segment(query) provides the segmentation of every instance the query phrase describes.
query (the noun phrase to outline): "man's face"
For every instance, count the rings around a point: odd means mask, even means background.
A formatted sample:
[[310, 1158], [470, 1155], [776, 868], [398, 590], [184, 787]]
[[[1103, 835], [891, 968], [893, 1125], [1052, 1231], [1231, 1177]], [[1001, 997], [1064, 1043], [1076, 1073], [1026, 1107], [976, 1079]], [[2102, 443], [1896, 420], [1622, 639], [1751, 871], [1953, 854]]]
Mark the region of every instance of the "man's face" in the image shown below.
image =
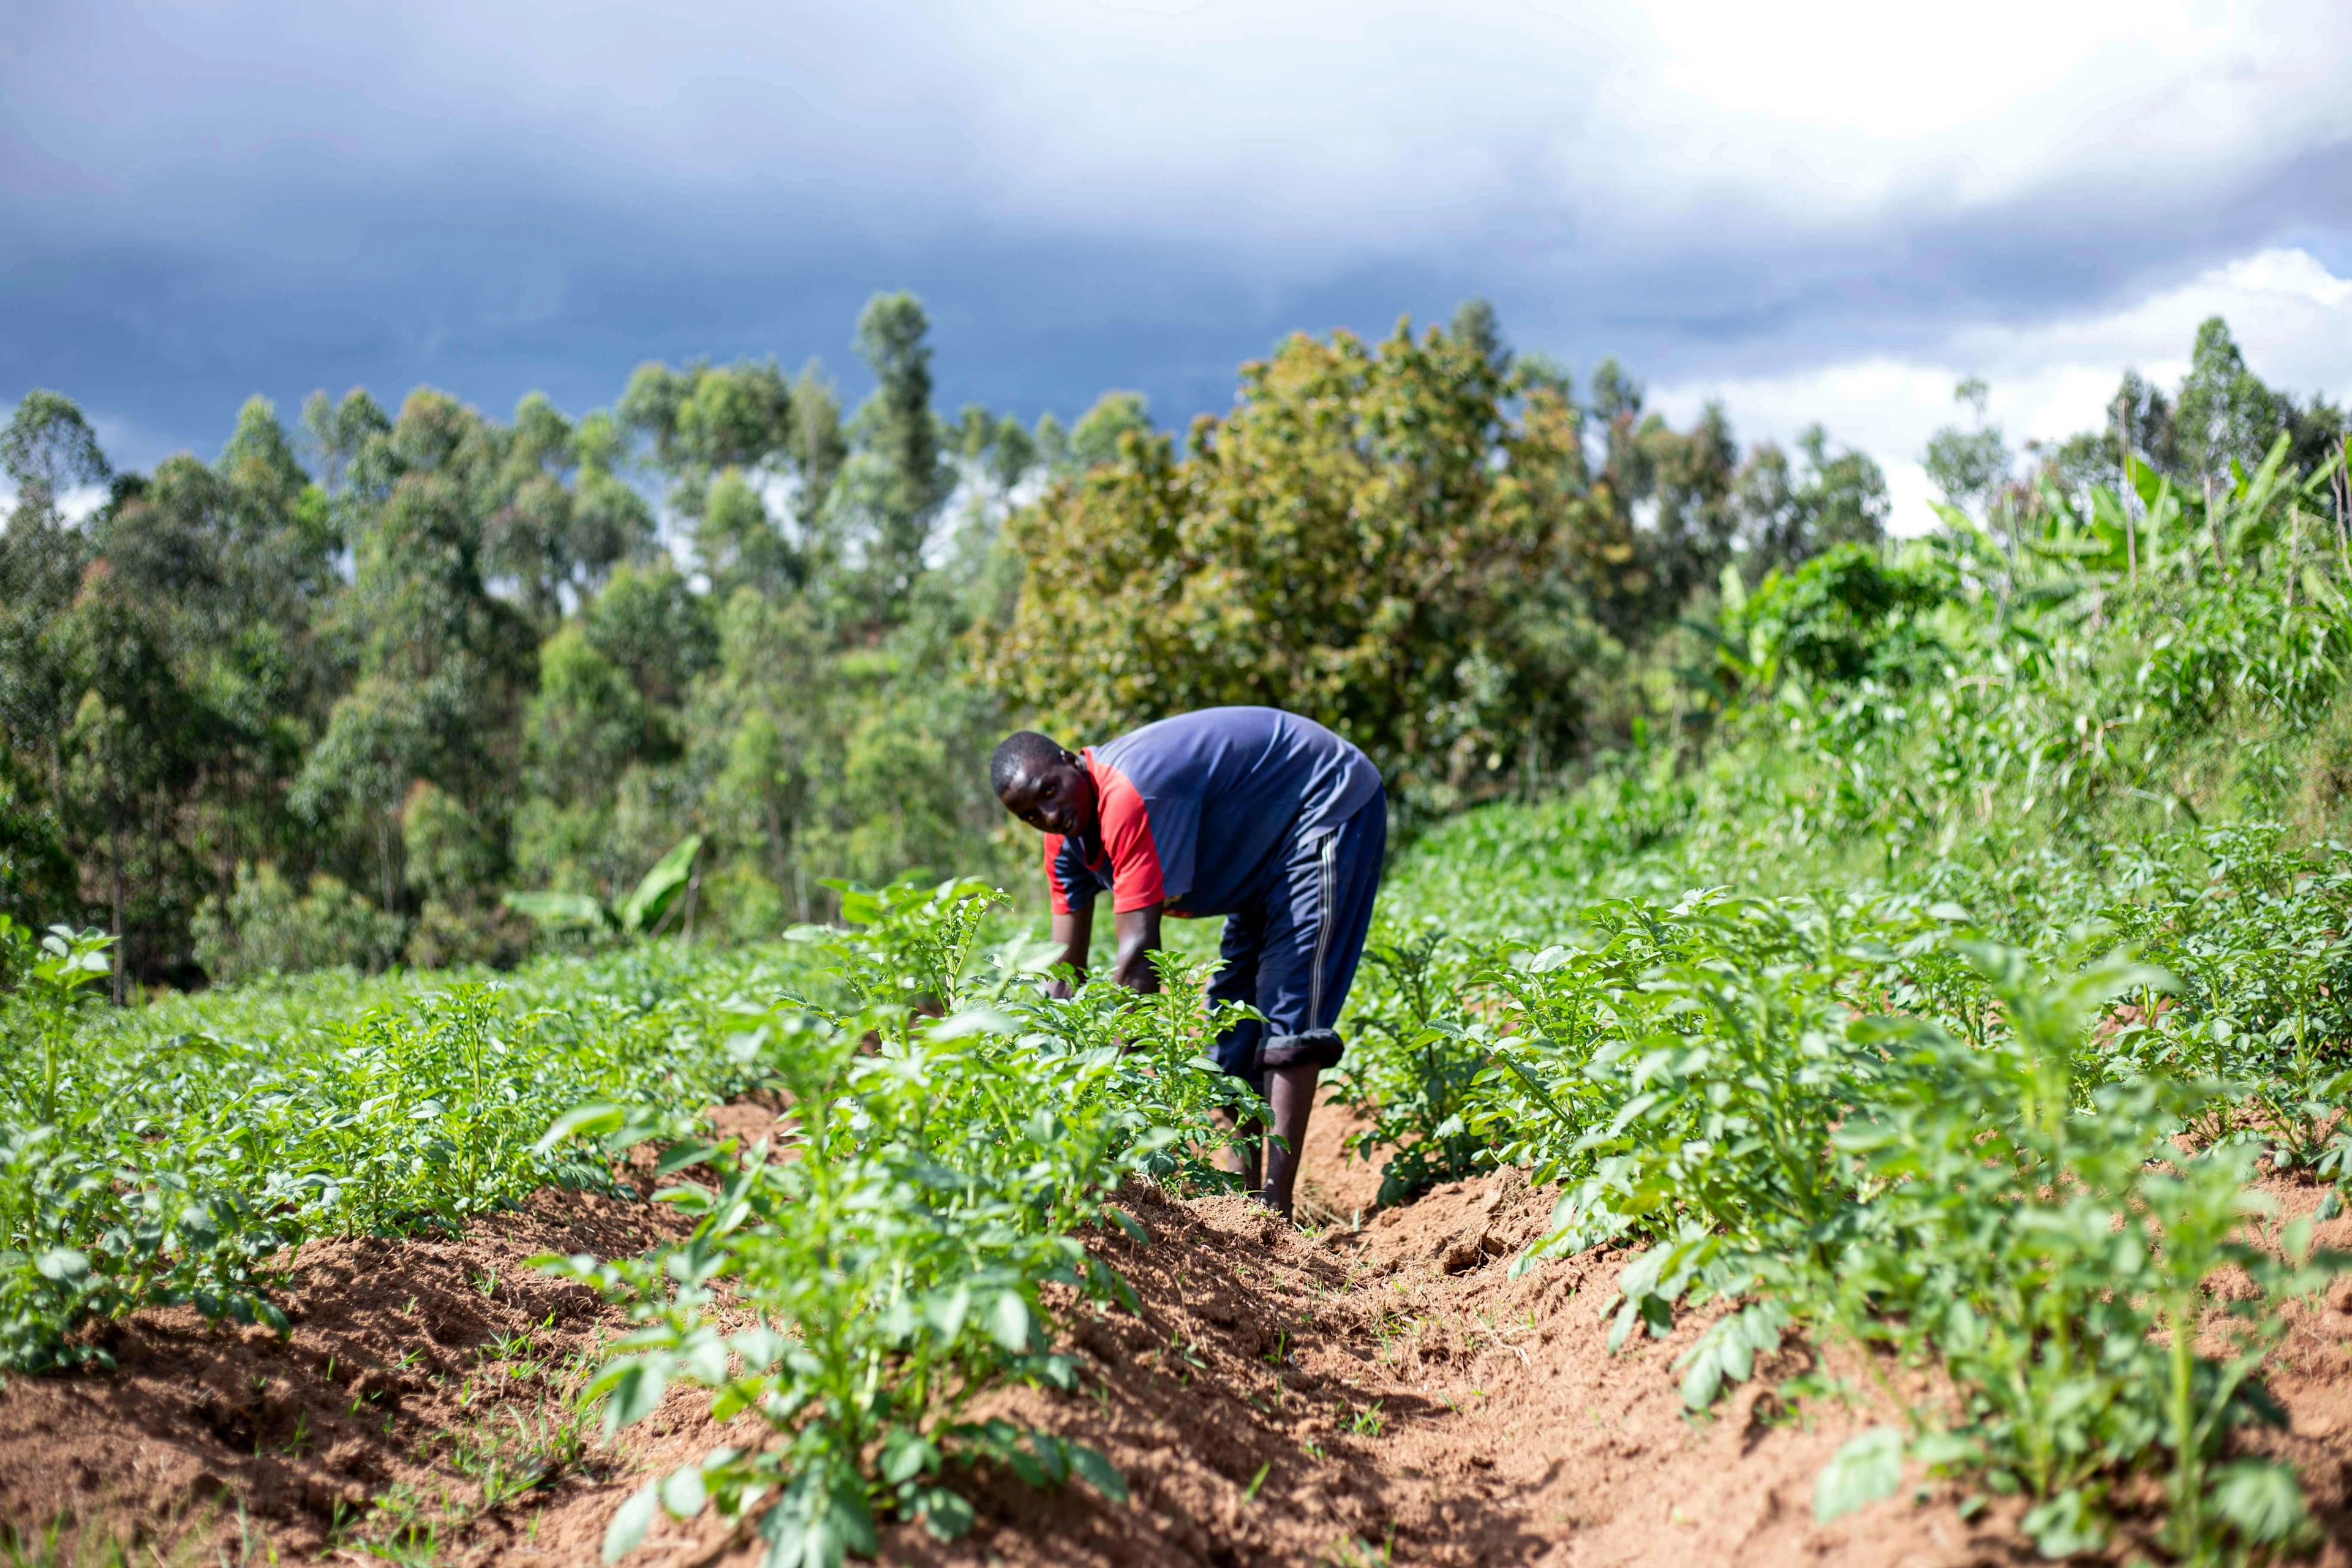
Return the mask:
[[1065, 751], [1055, 763], [1014, 776], [999, 796], [1011, 814], [1042, 832], [1068, 837], [1091, 837], [1097, 829], [1097, 801], [1092, 779], [1076, 757]]

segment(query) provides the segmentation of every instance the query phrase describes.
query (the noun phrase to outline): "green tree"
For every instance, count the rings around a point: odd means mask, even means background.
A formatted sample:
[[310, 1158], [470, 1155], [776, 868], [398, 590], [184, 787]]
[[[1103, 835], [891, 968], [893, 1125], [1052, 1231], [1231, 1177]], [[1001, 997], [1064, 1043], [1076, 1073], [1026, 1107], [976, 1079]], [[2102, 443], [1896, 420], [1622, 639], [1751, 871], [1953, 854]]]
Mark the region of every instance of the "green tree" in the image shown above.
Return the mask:
[[717, 660], [694, 689], [688, 730], [696, 754], [692, 771], [712, 781], [704, 822], [714, 837], [713, 858], [737, 868], [714, 889], [715, 913], [732, 925], [756, 927], [787, 906], [803, 921], [814, 917], [814, 878], [834, 874], [832, 867], [809, 867], [803, 845], [813, 779], [824, 766], [837, 722], [836, 665], [830, 641], [812, 607], [804, 600], [774, 598], [740, 588], [719, 609]]
[[795, 494], [794, 513], [803, 542], [814, 537], [829, 505], [838, 476], [848, 458], [848, 440], [844, 431], [837, 392], [818, 361], [813, 358], [804, 365], [793, 385], [793, 413], [790, 451]]
[[1129, 437], [1148, 437], [1154, 430], [1146, 398], [1141, 393], [1115, 391], [1104, 394], [1071, 428], [1067, 450], [1067, 468], [1077, 473], [1119, 459], [1123, 439]]
[[1969, 377], [1956, 384], [1954, 400], [1974, 411], [1972, 426], [1946, 426], [1933, 434], [1923, 460], [1928, 477], [1949, 504], [1980, 517], [1989, 516], [1992, 504], [2009, 480], [2014, 461], [2000, 426], [1985, 421], [1990, 389], [1980, 378]]
[[79, 901], [74, 862], [47, 792], [6, 746], [0, 746], [0, 913], [30, 931], [73, 919]]
[[[652, 464], [669, 479], [669, 505], [691, 522], [699, 562], [721, 595], [742, 584], [771, 592], [788, 592], [805, 578], [810, 555], [821, 550], [819, 536], [844, 453], [837, 400], [814, 361], [790, 384], [772, 361], [717, 367], [698, 360], [680, 370], [655, 362], [638, 366], [616, 408], [616, 426], [649, 442]], [[792, 490], [795, 540], [771, 513], [764, 493], [772, 480]]]
[[1793, 470], [1786, 454], [1775, 444], [1767, 441], [1751, 449], [1737, 475], [1734, 500], [1745, 544], [1745, 574], [1752, 583], [1775, 567], [1796, 566], [1841, 543], [1876, 545], [1883, 542], [1889, 500], [1883, 472], [1866, 454], [1850, 449], [1832, 454], [1826, 430], [1817, 423], [1801, 433], [1798, 447], [1806, 462], [1802, 472]]
[[200, 751], [201, 714], [172, 670], [152, 599], [127, 590], [102, 562], [89, 574], [72, 608], [50, 628], [76, 699], [61, 740], [67, 817], [80, 840], [101, 857], [110, 926], [121, 955], [113, 967], [113, 1000], [125, 1002], [129, 974], [156, 959], [153, 928], [166, 922], [167, 910], [132, 906], [133, 892], [142, 889], [165, 898], [190, 886], [183, 868], [173, 864], [179, 847], [165, 820], [173, 796], [187, 784]]
[[719, 476], [706, 491], [704, 510], [694, 529], [696, 552], [716, 593], [725, 595], [737, 586], [748, 586], [763, 593], [781, 594], [795, 591], [807, 577], [808, 563], [778, 526], [759, 489], [740, 471], [730, 470]]
[[671, 506], [690, 519], [701, 516], [710, 481], [729, 470], [745, 471], [778, 463], [791, 453], [795, 432], [793, 389], [774, 363], [744, 362], [722, 368], [698, 360], [679, 370], [656, 362], [643, 364], [634, 373], [615, 410], [619, 426], [650, 441], [653, 464], [672, 480]]
[[343, 498], [355, 543], [352, 579], [334, 607], [328, 627], [353, 675], [297, 781], [293, 801], [312, 822], [339, 821], [370, 846], [383, 908], [403, 908], [400, 810], [415, 779], [430, 779], [492, 825], [509, 806], [517, 766], [516, 728], [531, 666], [532, 642], [525, 616], [491, 593], [483, 570], [487, 523], [500, 498], [507, 441], [478, 414], [440, 394], [422, 391], [410, 396], [391, 429], [368, 440], [351, 463], [351, 493]]
[[683, 704], [693, 680], [712, 664], [719, 649], [710, 605], [666, 558], [619, 572], [584, 610], [583, 618], [590, 641], [628, 678], [648, 706], [672, 711]]
[[645, 499], [612, 472], [625, 443], [611, 416], [598, 410], [574, 426], [541, 393], [523, 398], [503, 439], [504, 454], [490, 484], [495, 494], [484, 529], [483, 570], [527, 611], [537, 629], [551, 630], [572, 603], [596, 591], [618, 564], [645, 555], [652, 547], [656, 522]]
[[368, 442], [389, 432], [392, 420], [363, 389], [353, 388], [339, 402], [331, 402], [321, 389], [311, 393], [303, 405], [301, 422], [307, 439], [317, 453], [320, 482], [331, 494], [341, 490], [352, 462]]
[[54, 816], [64, 809], [64, 760], [60, 742], [76, 695], [47, 631], [73, 603], [91, 553], [87, 534], [66, 525], [58, 505], [64, 490], [110, 477], [110, 468], [79, 408], [57, 393], [36, 390], [21, 400], [0, 435], [0, 465], [17, 494], [7, 526], [0, 535], [0, 721], [10, 750], [28, 762]]
[[1675, 432], [1657, 415], [1645, 419], [1633, 442], [1640, 458], [1638, 484], [1620, 484], [1622, 502], [1647, 514], [1642, 540], [1653, 592], [1644, 618], [1662, 621], [1678, 612], [1697, 588], [1712, 586], [1733, 554], [1740, 520], [1733, 499], [1740, 453], [1721, 405], [1709, 403], [1688, 431]]
[[[523, 716], [525, 798], [516, 826], [516, 863], [523, 884], [614, 899], [700, 814], [706, 775], [681, 769], [690, 734], [688, 710], [697, 682], [719, 655], [709, 605], [666, 560], [617, 571], [604, 590], [541, 648], [538, 689]], [[742, 588], [739, 595], [765, 603], [756, 589]]]
[[864, 557], [859, 595], [868, 614], [887, 620], [903, 612], [906, 598], [923, 569], [934, 522], [952, 489], [955, 477], [931, 404], [933, 387], [926, 312], [912, 294], [877, 294], [866, 306], [857, 323], [855, 348], [877, 379], [876, 388], [860, 406], [849, 428], [852, 455], [842, 477], [843, 497], [855, 534], [847, 542]]
[[1515, 358], [1503, 335], [1498, 314], [1491, 302], [1483, 298], [1471, 298], [1458, 305], [1450, 323], [1452, 335], [1472, 352], [1484, 355], [1498, 376], [1509, 376]]
[[[953, 448], [968, 477], [983, 482], [1001, 502], [1034, 471], [1040, 460], [1035, 438], [1013, 416], [993, 416], [984, 405], [972, 402], [961, 408], [954, 430]], [[1136, 396], [1140, 410], [1140, 395], [1113, 395]]]
[[[62, 806], [64, 758], [58, 743], [71, 710], [70, 679], [47, 633], [74, 602], [91, 553], [87, 533], [66, 526], [55, 505], [58, 486], [68, 473], [45, 449], [59, 423], [87, 431], [77, 412], [66, 422], [54, 408], [28, 397], [10, 423], [4, 458], [19, 496], [7, 529], [0, 533], [0, 719], [12, 751], [30, 764], [54, 810]], [[79, 471], [95, 472], [104, 460], [96, 455]]]
[[2287, 426], [2293, 411], [2250, 370], [2223, 318], [2216, 316], [2200, 324], [2192, 350], [2191, 365], [2175, 401], [2175, 420], [2180, 468], [2193, 484], [2210, 479], [2218, 487], [2229, 486], [2233, 459], [2250, 471], [2258, 466], [2280, 430]]
[[111, 472], [93, 431], [77, 405], [58, 393], [36, 388], [21, 400], [5, 426], [0, 428], [0, 471], [5, 471], [16, 489], [19, 515], [53, 515], [64, 492], [77, 485], [103, 483]]
[[[1738, 495], [1740, 453], [1722, 406], [1709, 403], [1687, 430], [1675, 431], [1660, 414], [1645, 411], [1645, 390], [1613, 357], [1596, 367], [1591, 384], [1591, 414], [1600, 426], [1603, 459], [1592, 500], [1622, 514], [1619, 531], [1630, 541], [1631, 555], [1595, 597], [1596, 610], [1612, 633], [1631, 644], [1682, 612], [1694, 593], [1715, 585], [1737, 548], [1743, 521]], [[1567, 376], [1538, 359], [1523, 367], [1518, 384], [1570, 396]], [[1473, 321], [1489, 356], [1504, 354], [1490, 317]]]
[[1404, 326], [1376, 349], [1348, 334], [1287, 340], [1272, 359], [1243, 367], [1241, 400], [1226, 417], [1196, 422], [1181, 459], [1165, 435], [1123, 440], [1118, 460], [1057, 485], [1007, 526], [1025, 571], [1011, 622], [981, 633], [981, 668], [1001, 697], [1074, 737], [1097, 738], [1166, 714], [1219, 703], [1272, 703], [1316, 717], [1367, 748], [1411, 805], [1438, 810], [1540, 770], [1577, 742], [1589, 670], [1601, 648], [1588, 606], [1633, 560], [1632, 540], [1608, 500], [1585, 489], [1577, 413], [1549, 385], [1514, 397], [1487, 345], [1436, 329], [1418, 339]]
[[584, 624], [572, 623], [561, 629], [540, 651], [540, 687], [525, 712], [525, 741], [529, 787], [532, 795], [562, 805], [593, 804], [608, 796], [624, 771], [641, 757], [666, 750], [669, 742], [635, 686], [596, 645]]

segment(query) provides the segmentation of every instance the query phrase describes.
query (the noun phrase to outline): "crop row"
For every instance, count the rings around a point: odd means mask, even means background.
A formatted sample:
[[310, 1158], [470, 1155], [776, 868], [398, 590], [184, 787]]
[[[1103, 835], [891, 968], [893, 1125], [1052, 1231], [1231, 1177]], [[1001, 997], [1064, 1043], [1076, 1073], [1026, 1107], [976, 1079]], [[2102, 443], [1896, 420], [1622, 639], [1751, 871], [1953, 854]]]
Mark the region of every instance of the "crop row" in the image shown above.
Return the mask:
[[[645, 1415], [676, 1383], [709, 1386], [714, 1416], [761, 1416], [777, 1441], [713, 1452], [639, 1492], [614, 1521], [608, 1553], [625, 1553], [662, 1510], [686, 1520], [712, 1506], [765, 1535], [775, 1564], [830, 1564], [876, 1547], [877, 1517], [913, 1518], [949, 1536], [971, 1518], [951, 1481], [957, 1466], [992, 1462], [1040, 1485], [1078, 1478], [1114, 1496], [1124, 1484], [1098, 1455], [1047, 1434], [968, 1416], [971, 1399], [1004, 1378], [1074, 1387], [1072, 1363], [1054, 1351], [1047, 1292], [1055, 1285], [1119, 1300], [1127, 1288], [1076, 1239], [1087, 1226], [1122, 1220], [1105, 1195], [1130, 1174], [1174, 1184], [1230, 1185], [1206, 1161], [1226, 1136], [1212, 1114], [1245, 1094], [1204, 1056], [1217, 1027], [1197, 971], [1166, 956], [1169, 989], [1151, 998], [1104, 985], [1056, 1002], [1034, 983], [1056, 951], [1024, 937], [981, 951], [1001, 894], [968, 880], [842, 892], [852, 930], [802, 929], [798, 942], [729, 955], [649, 945], [542, 963], [497, 984], [320, 975], [118, 1014], [93, 1002], [108, 966], [104, 938], [53, 931], [36, 943], [11, 929], [5, 1205], [5, 1365], [26, 1372], [105, 1357], [89, 1322], [149, 1304], [190, 1303], [208, 1316], [287, 1327], [270, 1295], [296, 1247], [310, 1237], [446, 1229], [549, 1186], [614, 1190], [622, 1156], [652, 1143], [662, 1199], [697, 1216], [686, 1239], [635, 1258], [543, 1258], [627, 1307], [639, 1322], [588, 1390], [614, 1431]], [[706, 1107], [752, 1088], [783, 1096], [792, 1109], [771, 1140], [749, 1146], [702, 1137]]]
[[[2313, 1251], [2309, 1226], [2282, 1226], [2259, 1180], [2324, 1183], [2323, 1216], [2352, 1164], [2352, 852], [2329, 837], [2345, 814], [2352, 623], [2336, 574], [2296, 563], [2294, 529], [2315, 531], [2274, 462], [2199, 509], [2147, 476], [2135, 511], [2102, 490], [2079, 518], [2051, 497], [2040, 536], [1997, 542], [1961, 526], [1889, 562], [1836, 551], [1727, 604], [1715, 628], [1706, 739], [1648, 735], [1563, 799], [1480, 813], [1434, 830], [1398, 868], [1358, 999], [1346, 1092], [1374, 1121], [1361, 1145], [1385, 1152], [1388, 1196], [1498, 1163], [1561, 1184], [1556, 1233], [1528, 1258], [1599, 1245], [1642, 1247], [1622, 1277], [1614, 1336], [1664, 1330], [1687, 1304], [1735, 1301], [1684, 1360], [1685, 1398], [1703, 1408], [1794, 1328], [1939, 1373], [1945, 1394], [1858, 1440], [1822, 1480], [1824, 1514], [1893, 1490], [1907, 1457], [1975, 1499], [2024, 1493], [2026, 1530], [2054, 1557], [2145, 1526], [2144, 1489], [2160, 1489], [2154, 1544], [2188, 1562], [2278, 1553], [2308, 1533], [2297, 1478], [2231, 1434], [2277, 1415], [2259, 1375], [2284, 1299], [2315, 1292], [2344, 1260]], [[2232, 1269], [2256, 1287], [2242, 1300], [2214, 1284]]]
[[756, 1079], [759, 1071], [709, 1025], [712, 1008], [740, 987], [772, 982], [772, 961], [751, 955], [699, 959], [648, 946], [594, 960], [546, 962], [500, 984], [374, 980], [331, 973], [124, 1012], [96, 1004], [110, 962], [104, 937], [59, 930], [36, 936], [0, 921], [1, 1016], [7, 1036], [0, 1070], [0, 1367], [32, 1370], [104, 1355], [79, 1324], [149, 1304], [190, 1303], [210, 1317], [284, 1325], [269, 1294], [289, 1250], [310, 1237], [443, 1229], [549, 1185], [611, 1189], [613, 1167], [579, 1145], [547, 1145], [541, 1137], [562, 1113], [586, 1100], [623, 1100], [689, 1115]]

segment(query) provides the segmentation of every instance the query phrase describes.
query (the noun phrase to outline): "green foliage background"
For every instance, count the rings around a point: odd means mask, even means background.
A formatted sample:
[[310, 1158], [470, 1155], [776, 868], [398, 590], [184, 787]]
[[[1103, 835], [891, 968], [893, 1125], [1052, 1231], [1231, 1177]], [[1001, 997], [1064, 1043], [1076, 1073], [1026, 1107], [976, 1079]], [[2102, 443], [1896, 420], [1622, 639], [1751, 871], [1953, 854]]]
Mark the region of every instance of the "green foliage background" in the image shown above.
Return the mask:
[[[1946, 584], [1949, 563], [1879, 567], [1886, 491], [1874, 464], [1811, 429], [1794, 452], [1738, 445], [1719, 409], [1676, 431], [1613, 361], [1584, 379], [1507, 347], [1491, 310], [1474, 300], [1446, 325], [1381, 341], [1296, 336], [1244, 370], [1234, 407], [1172, 438], [1132, 394], [1111, 392], [1075, 424], [935, 409], [928, 320], [909, 295], [871, 300], [853, 338], [875, 390], [846, 412], [821, 364], [642, 365], [612, 406], [573, 419], [534, 394], [503, 424], [427, 388], [389, 413], [364, 392], [313, 396], [290, 431], [265, 401], [247, 403], [217, 459], [174, 456], [147, 474], [113, 473], [78, 409], [57, 393], [28, 394], [0, 440], [16, 500], [0, 552], [0, 912], [116, 933], [116, 992], [322, 965], [512, 963], [545, 937], [502, 903], [509, 889], [615, 900], [686, 834], [706, 844], [679, 923], [699, 937], [742, 941], [834, 911], [827, 875], [881, 881], [908, 865], [980, 868], [1029, 896], [1026, 850], [985, 795], [979, 759], [1012, 722], [1045, 723], [1076, 744], [1206, 702], [1265, 701], [1315, 714], [1375, 756], [1411, 831], [1481, 800], [1542, 796], [1657, 727], [1696, 736], [1781, 661], [1814, 678], [1853, 679], [1865, 657], [1895, 689], [1933, 640], [1874, 641]], [[2300, 473], [2341, 415], [2264, 389], [2213, 322], [2188, 384], [2168, 396], [2126, 375], [2116, 405], [2144, 471], [2200, 507], [2206, 477], [2258, 466], [2280, 432]], [[2122, 473], [2096, 434], [2040, 454], [2022, 475], [1981, 415], [1929, 453], [1958, 520], [2005, 551]], [[104, 500], [70, 519], [63, 501], [95, 486]], [[1827, 550], [1836, 572], [1784, 576]]]

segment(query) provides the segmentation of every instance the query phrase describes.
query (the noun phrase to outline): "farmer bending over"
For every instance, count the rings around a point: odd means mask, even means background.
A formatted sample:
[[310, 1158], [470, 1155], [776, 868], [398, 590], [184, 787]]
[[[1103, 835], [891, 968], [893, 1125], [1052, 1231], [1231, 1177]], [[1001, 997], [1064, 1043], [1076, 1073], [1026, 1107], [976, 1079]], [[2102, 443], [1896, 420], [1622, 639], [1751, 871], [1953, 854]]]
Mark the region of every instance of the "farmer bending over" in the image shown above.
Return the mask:
[[[1321, 1068], [1339, 1063], [1344, 1047], [1335, 1028], [1360, 956], [1382, 868], [1387, 814], [1380, 773], [1360, 750], [1314, 721], [1270, 708], [1229, 706], [1169, 718], [1076, 755], [1034, 731], [1012, 734], [994, 752], [991, 782], [1008, 811], [1045, 834], [1044, 857], [1053, 907], [1053, 936], [1081, 976], [1087, 966], [1093, 902], [1101, 889], [1112, 893], [1118, 946], [1112, 977], [1140, 993], [1159, 989], [1148, 955], [1160, 945], [1160, 918], [1227, 917], [1212, 999], [1251, 1003], [1265, 1017], [1238, 1024], [1217, 1041], [1218, 1063], [1270, 1100], [1277, 1141], [1266, 1152], [1262, 1199], [1286, 1217], [1292, 1213], [1297, 1164]], [[1239, 1173], [1253, 1190], [1259, 1188], [1258, 1150], [1244, 1152]]]

